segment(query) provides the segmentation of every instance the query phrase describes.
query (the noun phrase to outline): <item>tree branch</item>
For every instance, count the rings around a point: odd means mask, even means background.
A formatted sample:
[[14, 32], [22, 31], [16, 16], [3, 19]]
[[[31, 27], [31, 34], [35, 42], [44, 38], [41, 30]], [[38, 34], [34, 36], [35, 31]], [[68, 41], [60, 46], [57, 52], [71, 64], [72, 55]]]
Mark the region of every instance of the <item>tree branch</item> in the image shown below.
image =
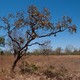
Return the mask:
[[16, 43], [19, 47], [21, 50], [21, 47], [19, 43], [14, 39], [12, 37], [8, 31], [8, 35], [13, 42], [17, 42]]
[[55, 31], [57, 32], [51, 32], [47, 34], [40, 36], [38, 36], [38, 38], [47, 37], [58, 33], [61, 32], [65, 31], [67, 28], [64, 28], [66, 29]]
[[27, 46], [37, 45], [35, 44], [37, 44], [42, 46], [46, 44], [44, 43], [42, 43], [42, 44], [38, 42], [34, 42], [36, 43], [33, 43]]
[[33, 38], [32, 38], [19, 50], [21, 51], [28, 46], [29, 43], [33, 40], [35, 39]]

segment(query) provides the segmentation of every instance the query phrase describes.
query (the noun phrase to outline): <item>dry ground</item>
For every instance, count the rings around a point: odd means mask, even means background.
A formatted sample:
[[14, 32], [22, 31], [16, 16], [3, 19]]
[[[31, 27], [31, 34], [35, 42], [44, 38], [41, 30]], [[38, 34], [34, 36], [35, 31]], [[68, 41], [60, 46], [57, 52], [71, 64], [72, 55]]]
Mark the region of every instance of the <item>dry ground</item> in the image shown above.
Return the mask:
[[[11, 55], [3, 55], [1, 56], [0, 54], [0, 80], [80, 80], [80, 56], [78, 55], [67, 55], [63, 56], [65, 55], [59, 56], [51, 55], [47, 56], [37, 55], [39, 56], [30, 55], [32, 56], [27, 56], [20, 60], [20, 61], [17, 66], [15, 70], [17, 72], [13, 73], [10, 73], [11, 66], [14, 60], [14, 57]], [[36, 65], [38, 68], [38, 70], [33, 72], [34, 73], [29, 73], [31, 72], [27, 73], [27, 72], [24, 74], [23, 75], [20, 71], [20, 67], [22, 63], [22, 61], [28, 62], [28, 65]], [[44, 72], [45, 74], [45, 71], [51, 71], [55, 73], [53, 74], [52, 74], [48, 72], [49, 75], [47, 76], [47, 73], [45, 76]], [[52, 75], [52, 76], [48, 76], [50, 75]], [[24, 67], [25, 69], [25, 66]]]

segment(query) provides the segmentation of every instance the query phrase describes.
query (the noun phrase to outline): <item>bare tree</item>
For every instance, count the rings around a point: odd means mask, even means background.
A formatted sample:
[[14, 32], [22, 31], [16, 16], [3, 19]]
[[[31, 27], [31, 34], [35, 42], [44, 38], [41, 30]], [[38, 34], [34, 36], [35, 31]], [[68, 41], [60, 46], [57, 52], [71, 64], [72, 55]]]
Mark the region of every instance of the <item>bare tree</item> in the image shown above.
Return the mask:
[[53, 53], [52, 52], [51, 41], [46, 41], [44, 42], [43, 40], [44, 45], [40, 45], [39, 48], [41, 54], [46, 55]]
[[41, 11], [38, 10], [36, 6], [31, 5], [31, 6], [28, 7], [28, 11], [24, 12], [25, 11], [19, 12], [18, 12], [14, 15], [10, 13], [7, 17], [2, 17], [1, 20], [3, 22], [4, 26], [1, 27], [5, 29], [3, 30], [6, 30], [9, 38], [11, 39], [11, 43], [13, 47], [14, 53], [14, 55], [16, 58], [14, 62], [11, 70], [14, 71], [14, 69], [17, 63], [24, 54], [25, 56], [25, 53], [28, 49], [28, 47], [34, 45], [38, 44], [39, 45], [44, 45], [41, 43], [38, 42], [40, 41], [34, 42], [34, 40], [42, 38], [52, 36], [50, 35], [56, 36], [57, 33], [62, 32], [66, 30], [69, 30], [69, 32], [76, 32], [76, 27], [75, 25], [71, 25], [72, 21], [71, 18], [70, 18], [67, 16], [63, 16], [62, 20], [57, 22], [57, 23], [54, 27], [54, 22], [53, 24], [50, 20], [51, 18], [49, 10], [46, 8], [45, 8]]

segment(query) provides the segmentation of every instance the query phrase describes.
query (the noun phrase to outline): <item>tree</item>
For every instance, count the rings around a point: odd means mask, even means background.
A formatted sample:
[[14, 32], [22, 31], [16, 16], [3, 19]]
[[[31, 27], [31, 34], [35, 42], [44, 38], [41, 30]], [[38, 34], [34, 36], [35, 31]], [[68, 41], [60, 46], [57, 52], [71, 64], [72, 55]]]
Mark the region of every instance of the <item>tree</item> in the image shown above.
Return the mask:
[[11, 42], [10, 44], [12, 45], [14, 51], [14, 55], [16, 58], [14, 62], [11, 70], [14, 71], [14, 69], [17, 63], [22, 57], [23, 56], [25, 55], [25, 52], [27, 52], [29, 46], [36, 45], [36, 44], [40, 45], [44, 45], [43, 43], [39, 43], [39, 41], [35, 42], [33, 42], [37, 39], [43, 38], [45, 37], [52, 36], [50, 35], [56, 36], [57, 33], [62, 32], [66, 30], [69, 30], [69, 32], [76, 32], [76, 27], [75, 25], [71, 25], [72, 21], [71, 18], [70, 18], [67, 16], [63, 16], [62, 20], [57, 22], [56, 26], [53, 25], [55, 24], [50, 21], [51, 18], [49, 10], [46, 8], [45, 8], [41, 11], [39, 11], [37, 7], [33, 5], [32, 5], [28, 7], [28, 9], [27, 13], [23, 11], [21, 12], [17, 12], [14, 16], [12, 13], [8, 14], [9, 15], [5, 17], [1, 17], [1, 20], [4, 25], [4, 26], [1, 25], [4, 30], [6, 30], [7, 33], [9, 38], [10, 38]]
[[52, 52], [51, 41], [46, 41], [42, 43], [46, 43], [44, 45], [40, 46], [39, 47], [40, 53], [44, 55], [52, 54]]
[[62, 51], [61, 47], [59, 47], [55, 49], [55, 53], [58, 55], [62, 54], [61, 53], [61, 49]]
[[66, 54], [70, 54], [75, 50], [74, 46], [70, 45], [66, 46], [65, 50]]
[[74, 55], [78, 55], [79, 53], [77, 49], [75, 48], [72, 53]]
[[5, 44], [5, 38], [4, 37], [0, 37], [0, 46], [4, 46]]

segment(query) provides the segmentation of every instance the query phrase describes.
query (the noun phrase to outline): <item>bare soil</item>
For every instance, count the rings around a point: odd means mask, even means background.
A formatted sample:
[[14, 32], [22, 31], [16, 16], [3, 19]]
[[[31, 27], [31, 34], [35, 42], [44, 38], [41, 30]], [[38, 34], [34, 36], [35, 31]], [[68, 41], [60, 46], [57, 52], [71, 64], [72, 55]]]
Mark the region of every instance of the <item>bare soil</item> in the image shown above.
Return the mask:
[[[15, 58], [14, 59], [13, 55], [0, 55], [0, 80], [80, 80], [80, 56], [78, 55], [60, 55], [62, 56], [51, 55], [47, 56], [39, 55], [35, 56], [37, 55], [30, 55], [29, 57], [29, 55], [25, 57], [22, 58], [18, 63], [14, 73], [11, 73], [10, 70], [13, 62]], [[23, 66], [24, 65], [24, 69], [25, 69], [27, 64], [29, 68], [30, 67], [32, 66], [30, 65], [35, 65], [31, 68], [32, 70], [32, 72], [27, 71], [22, 73], [21, 70], [22, 67], [20, 66]], [[35, 66], [39, 69], [35, 70], [36, 68], [33, 67]], [[24, 64], [23, 63], [24, 61]]]

